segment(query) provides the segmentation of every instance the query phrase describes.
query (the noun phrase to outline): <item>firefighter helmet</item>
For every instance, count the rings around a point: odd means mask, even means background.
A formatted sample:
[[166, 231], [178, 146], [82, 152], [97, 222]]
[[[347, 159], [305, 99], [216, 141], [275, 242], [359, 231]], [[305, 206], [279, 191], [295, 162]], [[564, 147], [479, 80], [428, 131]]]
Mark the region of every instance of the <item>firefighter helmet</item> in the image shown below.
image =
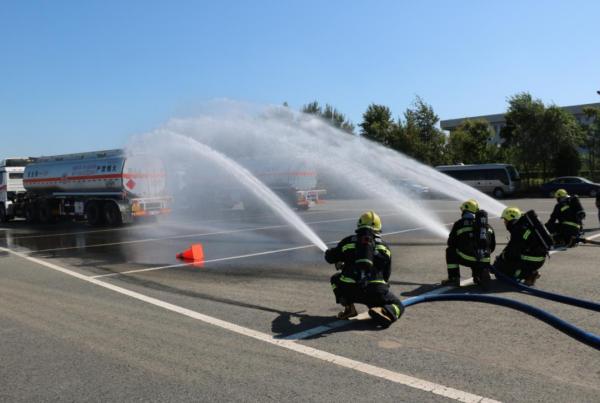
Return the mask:
[[567, 191], [564, 189], [558, 189], [555, 193], [555, 198], [558, 199], [562, 198], [567, 197], [569, 196]]
[[367, 211], [360, 216], [357, 223], [357, 228], [369, 228], [376, 232], [380, 232], [382, 227], [380, 217], [373, 211]]
[[510, 221], [515, 220], [520, 218], [522, 215], [522, 213], [520, 209], [516, 207], [508, 207], [503, 210], [503, 211], [501, 216], [503, 220]]
[[477, 201], [473, 199], [469, 199], [461, 204], [460, 208], [462, 212], [469, 211], [467, 212], [475, 213], [479, 210], [479, 206]]

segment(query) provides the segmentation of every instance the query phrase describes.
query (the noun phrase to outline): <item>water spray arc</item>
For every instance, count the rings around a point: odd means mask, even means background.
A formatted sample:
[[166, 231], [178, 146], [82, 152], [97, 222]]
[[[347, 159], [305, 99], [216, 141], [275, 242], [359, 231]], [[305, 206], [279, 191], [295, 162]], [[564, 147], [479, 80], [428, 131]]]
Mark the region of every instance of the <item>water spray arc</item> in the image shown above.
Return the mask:
[[278, 215], [301, 233], [306, 238], [321, 250], [325, 251], [327, 247], [317, 234], [301, 220], [299, 216], [295, 213], [274, 193], [269, 188], [246, 169], [234, 161], [218, 151], [196, 140], [172, 131], [164, 130], [159, 130], [149, 137], [142, 139], [146, 142], [156, 137], [160, 138], [164, 141], [165, 136], [169, 138], [168, 145], [178, 152], [183, 153], [196, 152], [201, 157], [209, 160], [216, 165], [227, 172], [249, 191], [253, 194], [266, 202], [273, 210]]
[[343, 183], [347, 191], [361, 194], [368, 193], [374, 201], [382, 202], [394, 209], [405, 219], [424, 227], [439, 238], [446, 238], [449, 230], [435, 213], [423, 206], [422, 200], [418, 195], [410, 194], [397, 180], [405, 179], [427, 186], [431, 191], [460, 201], [475, 197], [491, 215], [499, 215], [505, 206], [486, 195], [398, 152], [366, 139], [346, 133], [315, 117], [280, 107], [250, 108], [246, 105], [229, 102], [219, 108], [212, 105], [208, 113], [195, 118], [171, 120], [167, 125], [167, 129], [195, 139], [237, 160], [241, 150], [259, 150], [265, 155], [274, 155], [290, 159], [301, 157], [317, 168], [317, 173], [334, 173], [336, 184]]

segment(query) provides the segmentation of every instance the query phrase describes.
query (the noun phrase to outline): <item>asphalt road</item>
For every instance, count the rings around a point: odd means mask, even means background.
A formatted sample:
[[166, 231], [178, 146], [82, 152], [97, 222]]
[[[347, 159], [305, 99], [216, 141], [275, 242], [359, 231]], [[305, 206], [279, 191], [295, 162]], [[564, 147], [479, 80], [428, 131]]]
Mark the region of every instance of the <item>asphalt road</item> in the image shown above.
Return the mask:
[[[174, 217], [157, 223], [111, 229], [90, 227], [81, 223], [63, 223], [48, 228], [14, 221], [0, 228], [0, 401], [366, 401], [521, 401], [600, 402], [600, 353], [526, 314], [498, 306], [469, 302], [435, 302], [409, 307], [399, 322], [384, 330], [376, 328], [368, 319], [339, 322], [328, 278], [336, 271], [324, 262], [321, 252], [293, 229], [269, 214], [250, 217], [235, 211], [214, 219]], [[403, 297], [441, 291], [437, 284], [445, 275], [444, 240], [420, 229], [388, 208], [365, 201], [330, 201], [300, 215], [325, 242], [335, 242], [352, 231], [360, 212], [374, 207], [381, 215], [393, 256], [392, 290]], [[537, 288], [600, 302], [599, 246], [584, 245], [554, 254], [543, 268]], [[497, 283], [492, 294], [535, 305], [594, 334], [600, 334], [600, 314], [524, 294]], [[458, 219], [458, 202], [431, 200], [421, 203], [448, 224]], [[174, 257], [192, 243], [202, 243], [206, 261], [203, 267], [184, 265]], [[553, 199], [523, 199], [504, 203], [535, 209], [544, 220], [553, 207]], [[589, 237], [600, 233], [593, 199], [584, 199]], [[501, 251], [508, 235], [498, 219], [492, 221]], [[467, 285], [450, 291], [476, 294], [480, 289]], [[470, 277], [469, 269], [461, 269], [464, 281]]]

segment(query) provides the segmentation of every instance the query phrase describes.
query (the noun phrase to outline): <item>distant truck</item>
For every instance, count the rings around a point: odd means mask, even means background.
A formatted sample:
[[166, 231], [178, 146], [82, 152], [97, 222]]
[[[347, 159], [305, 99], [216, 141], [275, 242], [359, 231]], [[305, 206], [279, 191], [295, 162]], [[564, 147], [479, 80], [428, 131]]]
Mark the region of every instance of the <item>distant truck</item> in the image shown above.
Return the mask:
[[[228, 211], [234, 209], [242, 209], [253, 213], [261, 211], [267, 207], [264, 201], [230, 174], [218, 169], [208, 161], [196, 161], [192, 164], [181, 164], [176, 166], [171, 173], [170, 181], [177, 190], [177, 198], [176, 209], [184, 211], [193, 211], [198, 214], [212, 214], [218, 211]], [[326, 189], [317, 189], [317, 172], [306, 163], [299, 161], [291, 161], [269, 156], [262, 158], [245, 158], [237, 161], [240, 165], [247, 169], [258, 179], [289, 206], [299, 210], [307, 210], [316, 204], [321, 202], [321, 196], [326, 193]]]
[[14, 218], [24, 218], [29, 222], [53, 223], [61, 218], [85, 219], [90, 225], [103, 225], [115, 226], [125, 223], [131, 223], [138, 217], [156, 216], [170, 212], [171, 199], [165, 192], [165, 171], [160, 159], [147, 155], [129, 155], [123, 150], [106, 150], [101, 151], [33, 158], [11, 158], [0, 162], [0, 221], [5, 222]]

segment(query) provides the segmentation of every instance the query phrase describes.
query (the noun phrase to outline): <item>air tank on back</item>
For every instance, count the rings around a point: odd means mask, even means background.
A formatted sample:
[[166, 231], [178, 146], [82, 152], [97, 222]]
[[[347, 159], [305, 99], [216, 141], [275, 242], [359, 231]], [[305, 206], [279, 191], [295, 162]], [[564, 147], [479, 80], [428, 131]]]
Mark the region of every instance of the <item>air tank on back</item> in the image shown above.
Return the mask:
[[104, 194], [126, 193], [139, 197], [145, 197], [161, 195], [165, 189], [165, 172], [161, 160], [148, 155], [129, 155], [123, 150], [111, 150], [43, 157], [37, 158], [25, 168], [23, 182], [27, 191], [40, 194], [62, 194], [66, 195], [95, 193]]

